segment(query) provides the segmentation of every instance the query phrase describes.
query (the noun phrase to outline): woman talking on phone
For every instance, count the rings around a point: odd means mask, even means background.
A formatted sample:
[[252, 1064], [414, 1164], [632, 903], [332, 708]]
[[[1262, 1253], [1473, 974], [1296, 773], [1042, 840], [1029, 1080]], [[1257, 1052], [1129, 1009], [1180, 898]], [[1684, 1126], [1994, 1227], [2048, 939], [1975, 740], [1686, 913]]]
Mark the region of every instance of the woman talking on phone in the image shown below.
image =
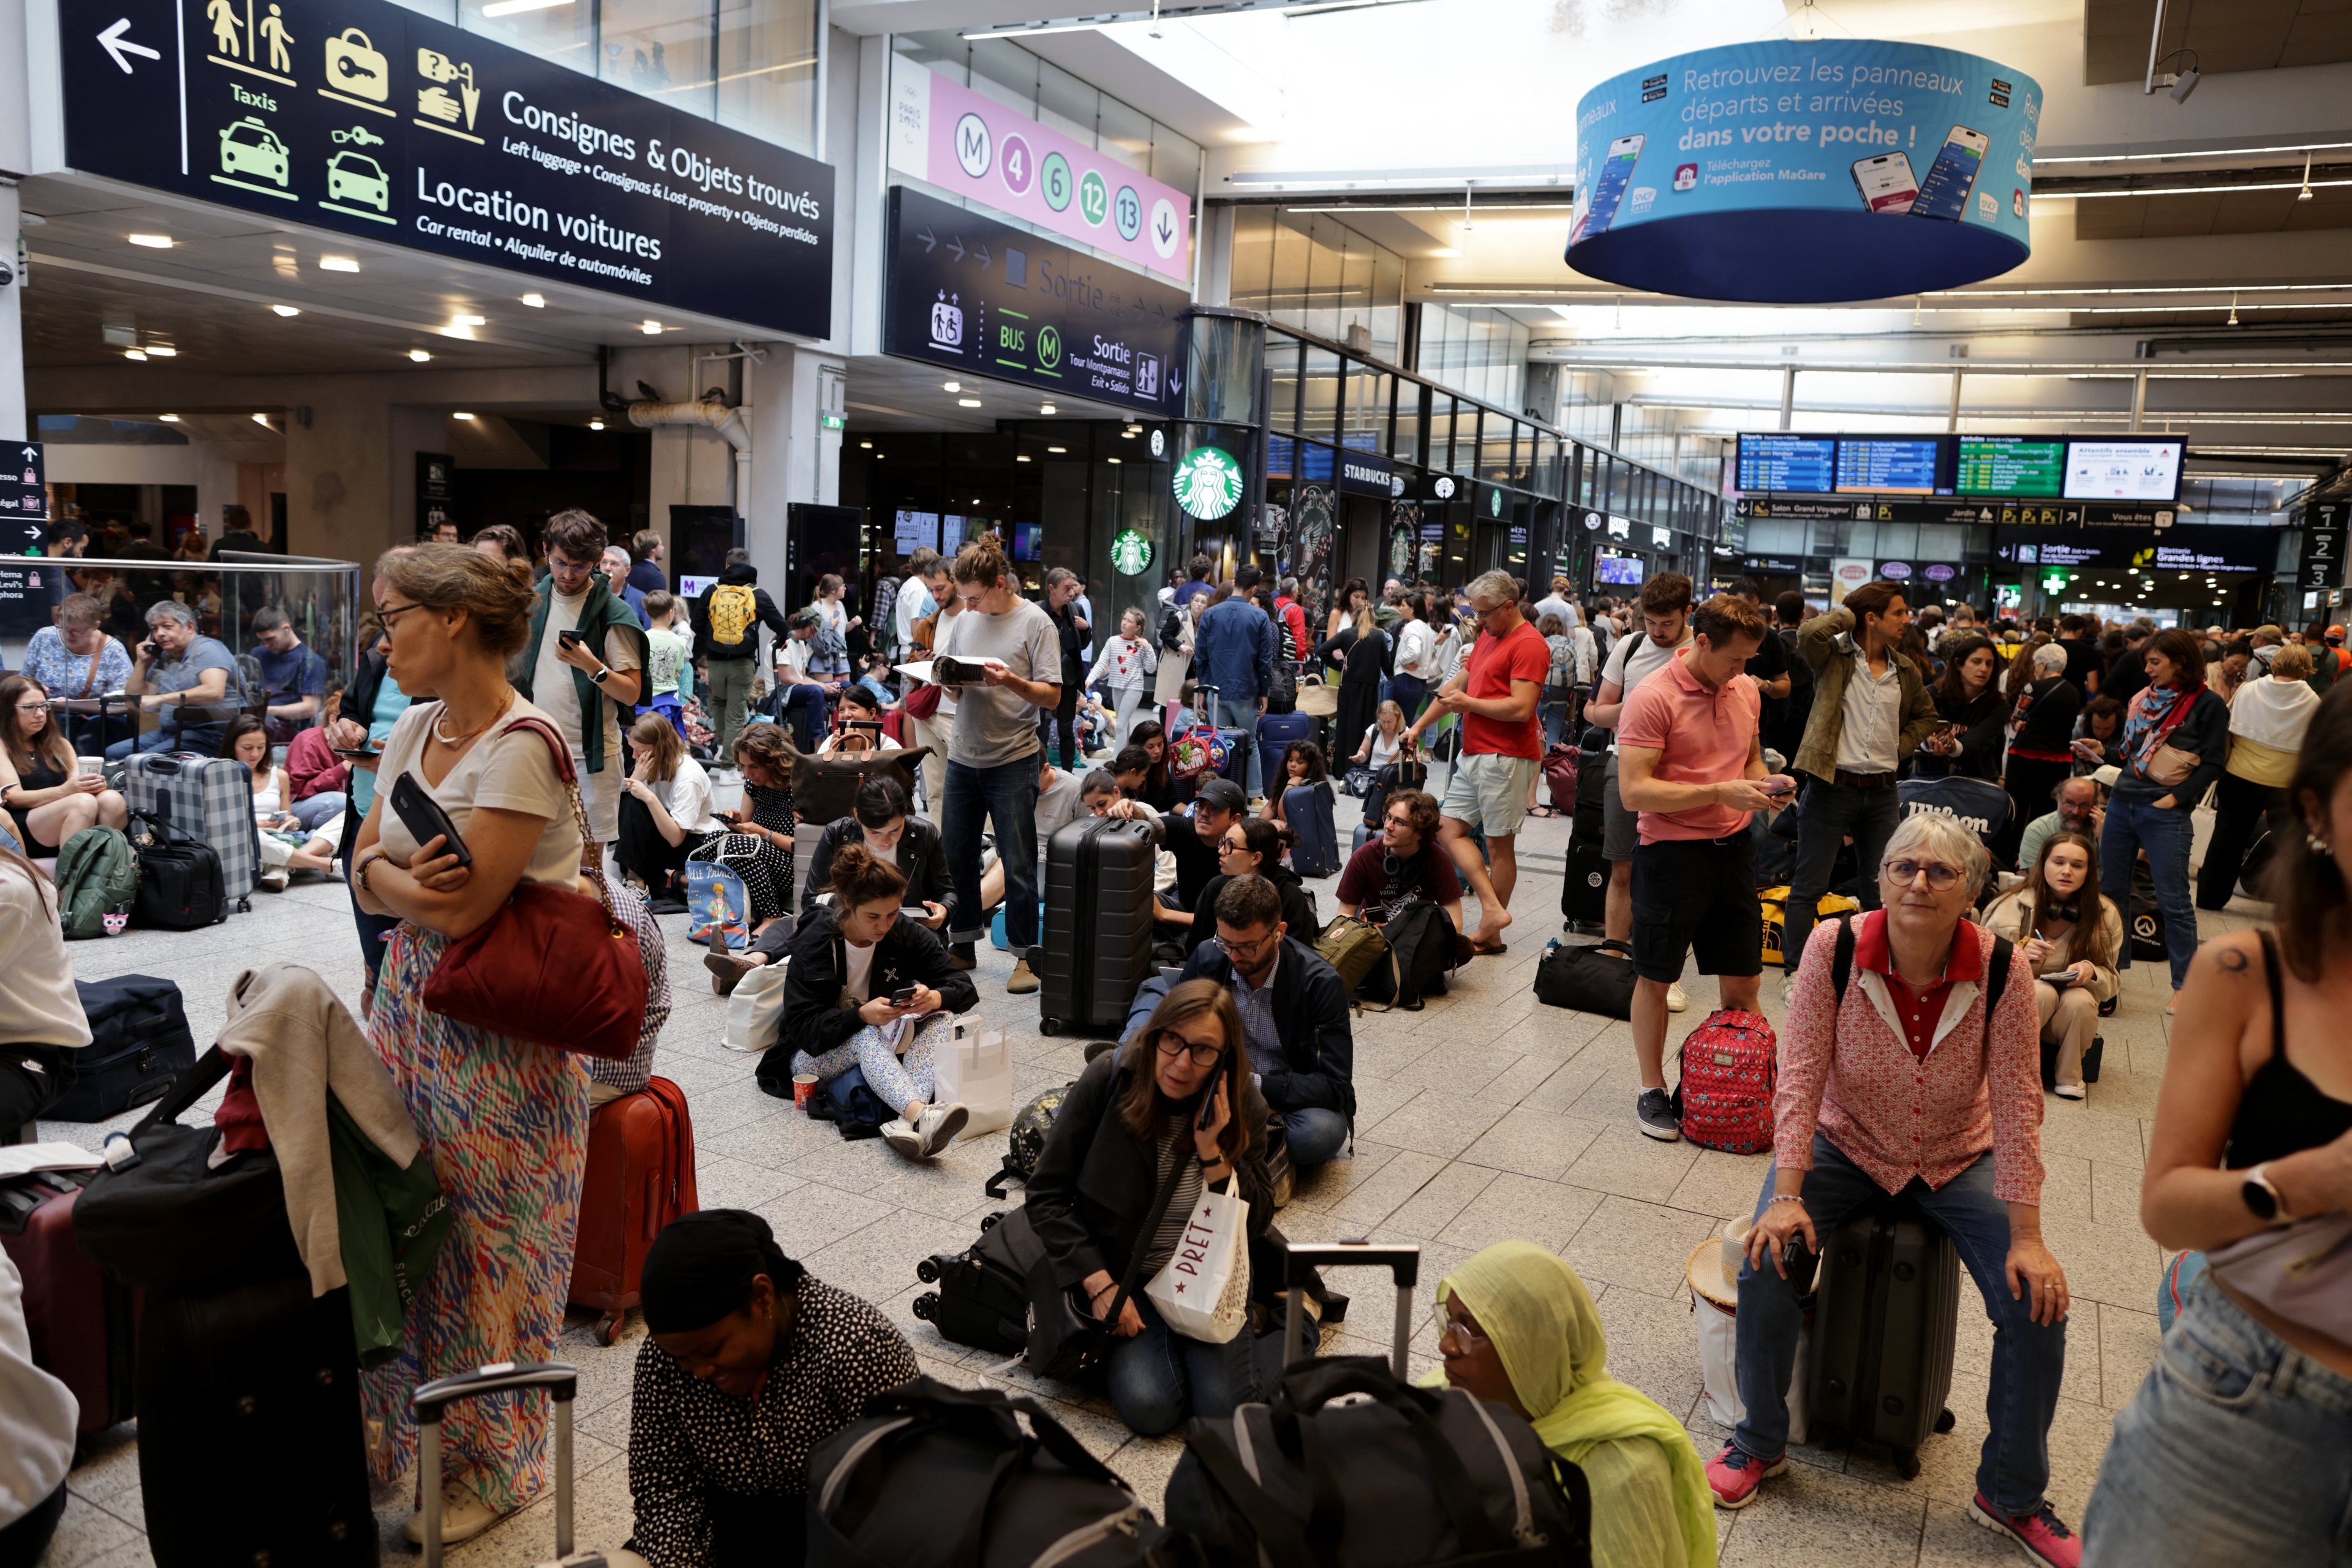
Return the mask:
[[[1214, 1420], [1261, 1396], [1276, 1369], [1259, 1363], [1256, 1338], [1245, 1330], [1222, 1346], [1179, 1336], [1166, 1325], [1142, 1292], [1146, 1281], [1174, 1255], [1193, 1205], [1204, 1190], [1233, 1191], [1249, 1205], [1248, 1232], [1262, 1235], [1272, 1215], [1272, 1185], [1265, 1163], [1267, 1107], [1252, 1083], [1241, 1019], [1226, 985], [1197, 977], [1176, 984], [1119, 1049], [1097, 1056], [1066, 1094], [1026, 1189], [1025, 1210], [1059, 1283], [1097, 1319], [1108, 1319], [1118, 1343], [1107, 1363], [1108, 1394], [1122, 1420], [1139, 1436], [1157, 1436], [1181, 1427], [1188, 1415]], [[1172, 1189], [1155, 1224], [1153, 1200], [1173, 1173]], [[1126, 1300], [1119, 1301], [1121, 1279], [1133, 1280]]]
[[[404, 689], [436, 694], [407, 708], [394, 724], [378, 763], [378, 791], [352, 844], [351, 881], [361, 910], [394, 919], [368, 1019], [369, 1034], [401, 1091], [456, 1221], [437, 1263], [410, 1308], [401, 1355], [362, 1375], [375, 1479], [389, 1485], [412, 1470], [417, 1434], [410, 1398], [417, 1384], [494, 1362], [547, 1361], [562, 1325], [586, 1147], [591, 1080], [583, 1058], [460, 1022], [425, 1007], [423, 992], [449, 944], [495, 920], [519, 883], [579, 888], [583, 847], [575, 806], [542, 734], [515, 723], [545, 716], [509, 684], [506, 669], [528, 637], [532, 595], [501, 562], [458, 544], [427, 544], [388, 552], [375, 564], [390, 644], [388, 673]], [[465, 1541], [529, 1501], [547, 1478], [547, 1402], [526, 1395], [453, 1405], [445, 1420], [444, 1539]], [[461, 842], [431, 828], [437, 813]], [[421, 1515], [409, 1521], [409, 1539], [422, 1540]]]

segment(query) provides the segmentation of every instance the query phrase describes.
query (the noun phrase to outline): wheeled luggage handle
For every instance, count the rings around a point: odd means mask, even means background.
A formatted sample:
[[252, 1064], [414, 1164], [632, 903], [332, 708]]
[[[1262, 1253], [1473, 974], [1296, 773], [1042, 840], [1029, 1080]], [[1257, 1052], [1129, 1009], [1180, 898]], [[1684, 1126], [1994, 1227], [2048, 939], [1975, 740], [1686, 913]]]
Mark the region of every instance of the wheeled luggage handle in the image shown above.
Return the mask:
[[1284, 1332], [1284, 1363], [1286, 1367], [1305, 1355], [1305, 1286], [1310, 1272], [1319, 1267], [1386, 1267], [1396, 1284], [1396, 1308], [1392, 1352], [1393, 1368], [1399, 1379], [1406, 1378], [1412, 1326], [1412, 1296], [1417, 1284], [1421, 1248], [1417, 1244], [1373, 1244], [1362, 1241], [1344, 1241], [1337, 1243], [1291, 1243], [1286, 1246], [1283, 1268], [1286, 1307]]
[[440, 1568], [443, 1552], [441, 1424], [446, 1406], [498, 1393], [545, 1387], [554, 1402], [556, 1490], [555, 1524], [557, 1558], [568, 1561], [573, 1554], [572, 1411], [579, 1373], [571, 1364], [498, 1363], [424, 1384], [413, 1394], [413, 1405], [419, 1427], [419, 1462], [423, 1483], [424, 1568]]

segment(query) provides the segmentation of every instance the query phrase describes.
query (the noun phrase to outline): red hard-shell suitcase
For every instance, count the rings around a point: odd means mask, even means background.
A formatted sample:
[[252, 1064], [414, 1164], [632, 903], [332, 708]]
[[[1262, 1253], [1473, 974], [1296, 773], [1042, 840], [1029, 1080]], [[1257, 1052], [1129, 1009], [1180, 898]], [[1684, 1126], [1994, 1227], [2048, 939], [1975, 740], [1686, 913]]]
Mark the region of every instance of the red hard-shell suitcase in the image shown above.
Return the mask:
[[572, 1305], [596, 1309], [604, 1314], [594, 1328], [599, 1343], [610, 1345], [627, 1310], [638, 1304], [643, 1261], [653, 1241], [672, 1220], [698, 1209], [693, 1131], [685, 1093], [672, 1081], [655, 1076], [646, 1089], [616, 1099], [593, 1111], [569, 1298]]
[[22, 1278], [26, 1325], [35, 1363], [67, 1384], [80, 1405], [79, 1430], [89, 1434], [131, 1418], [133, 1413], [138, 1293], [114, 1280], [76, 1247], [71, 1221], [75, 1204], [92, 1172], [44, 1172], [0, 1184], [0, 1247], [14, 1260]]

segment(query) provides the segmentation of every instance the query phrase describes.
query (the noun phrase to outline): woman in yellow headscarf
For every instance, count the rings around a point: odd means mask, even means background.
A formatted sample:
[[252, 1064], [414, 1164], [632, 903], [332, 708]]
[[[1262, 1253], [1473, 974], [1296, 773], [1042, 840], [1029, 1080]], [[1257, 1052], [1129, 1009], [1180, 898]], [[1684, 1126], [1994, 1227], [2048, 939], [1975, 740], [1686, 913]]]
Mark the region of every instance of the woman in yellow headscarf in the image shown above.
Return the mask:
[[1527, 1241], [1507, 1241], [1485, 1248], [1440, 1282], [1437, 1294], [1444, 1368], [1423, 1381], [1446, 1383], [1525, 1415], [1550, 1451], [1581, 1468], [1591, 1491], [1591, 1559], [1594, 1568], [1715, 1568], [1717, 1546], [1714, 1503], [1697, 1452], [1679, 1421], [1648, 1397], [1607, 1374], [1605, 1337], [1593, 1298], [1565, 1260]]

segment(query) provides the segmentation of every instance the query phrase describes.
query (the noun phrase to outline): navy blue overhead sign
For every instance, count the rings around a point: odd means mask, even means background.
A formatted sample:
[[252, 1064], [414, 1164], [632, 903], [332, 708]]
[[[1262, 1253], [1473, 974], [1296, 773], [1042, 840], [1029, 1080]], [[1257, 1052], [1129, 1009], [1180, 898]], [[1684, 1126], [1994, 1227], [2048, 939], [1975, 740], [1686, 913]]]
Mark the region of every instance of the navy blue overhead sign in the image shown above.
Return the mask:
[[1385, 499], [1402, 496], [1405, 487], [1402, 477], [1386, 458], [1364, 451], [1344, 448], [1338, 453], [1338, 486], [1341, 492], [1374, 496]]
[[2279, 539], [2273, 530], [2256, 527], [2204, 525], [2148, 529], [2051, 529], [2002, 526], [1996, 529], [1994, 560], [2003, 564], [2032, 570], [2050, 567], [2113, 570], [2273, 573], [2276, 563]]
[[667, 306], [814, 337], [830, 336], [834, 173], [827, 164], [380, 0], [122, 0], [103, 7], [62, 6], [67, 162], [74, 168], [258, 214], [611, 292], [642, 306]]
[[891, 189], [884, 352], [1054, 393], [1098, 400], [1160, 416], [1181, 411], [1186, 292], [899, 185]]
[[1700, 50], [1624, 72], [1588, 92], [1578, 105], [1575, 212], [1566, 260], [1580, 272], [1612, 282], [1696, 298], [1774, 302], [1871, 300], [1959, 286], [2019, 266], [2029, 255], [2028, 206], [2041, 94], [2036, 82], [2006, 66], [1949, 49], [1889, 41], [1842, 39], [1753, 43]]

